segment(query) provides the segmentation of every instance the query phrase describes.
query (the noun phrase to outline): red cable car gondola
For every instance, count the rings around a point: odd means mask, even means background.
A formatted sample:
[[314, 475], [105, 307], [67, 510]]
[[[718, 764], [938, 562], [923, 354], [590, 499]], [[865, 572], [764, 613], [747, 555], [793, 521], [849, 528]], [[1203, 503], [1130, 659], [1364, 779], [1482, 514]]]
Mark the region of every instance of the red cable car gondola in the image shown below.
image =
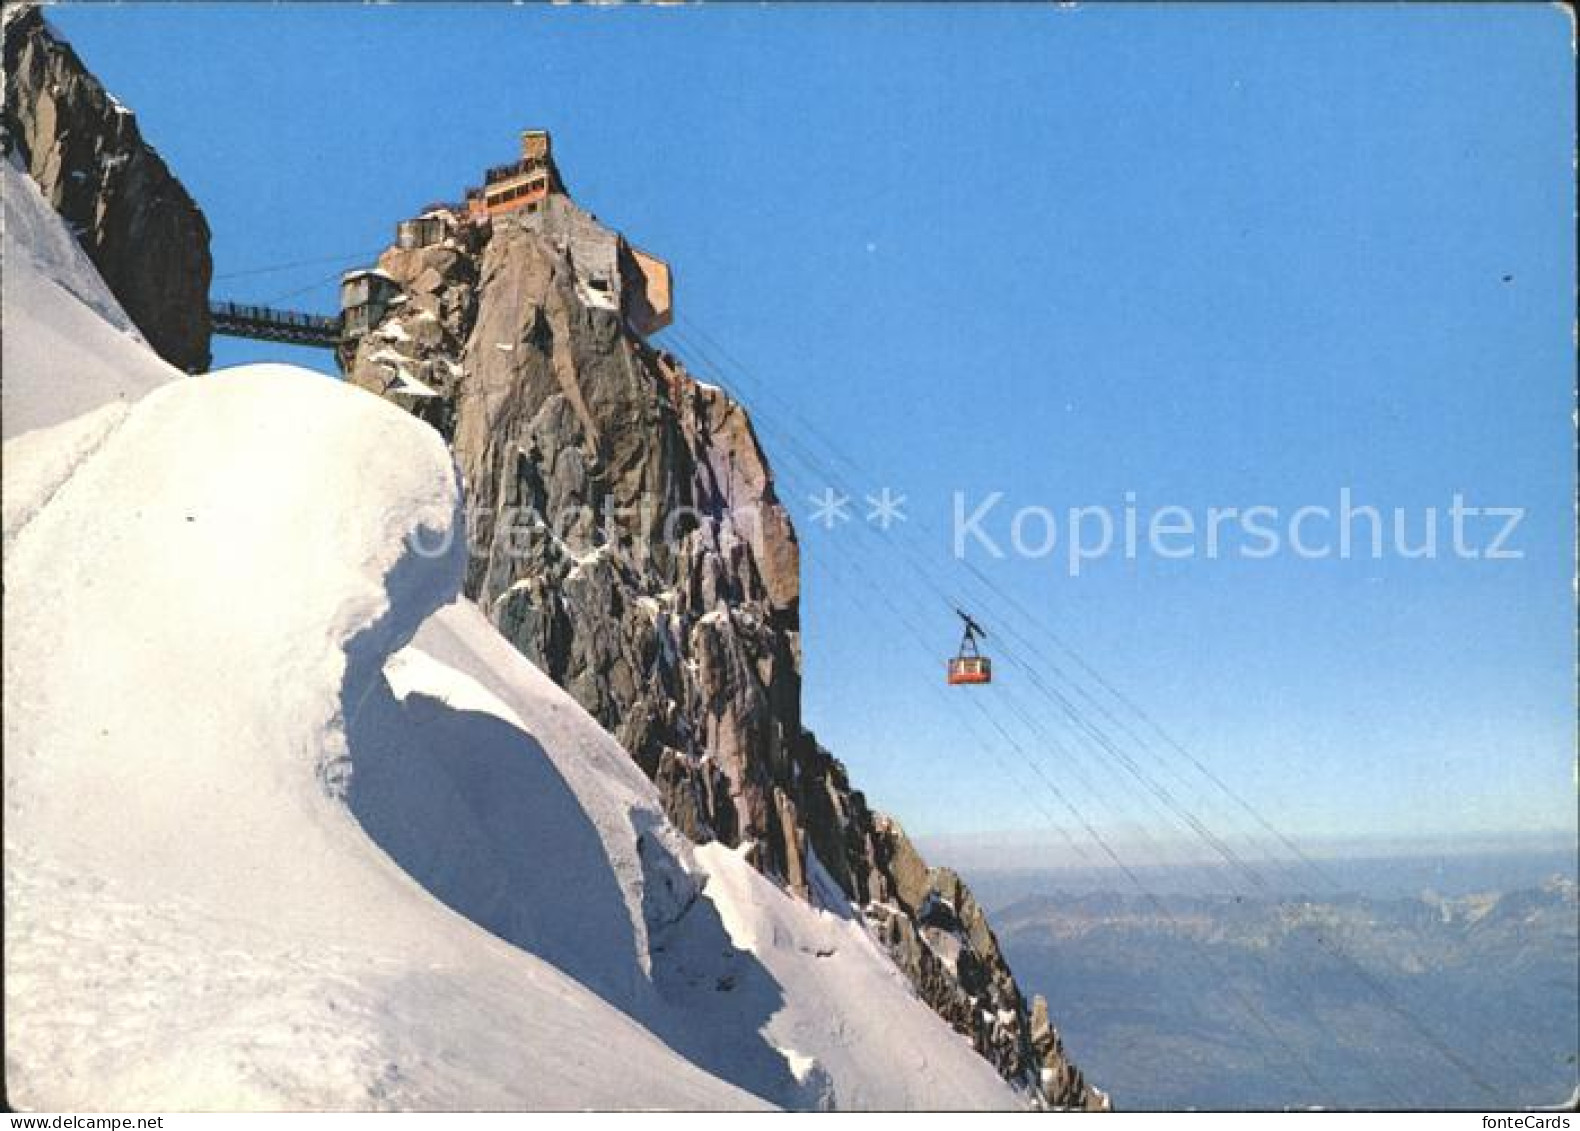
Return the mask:
[[948, 662], [948, 684], [955, 685], [986, 684], [991, 682], [991, 660], [981, 654], [978, 645], [978, 638], [985, 639], [987, 634], [969, 615], [957, 609], [957, 613], [964, 622], [964, 632], [958, 654]]

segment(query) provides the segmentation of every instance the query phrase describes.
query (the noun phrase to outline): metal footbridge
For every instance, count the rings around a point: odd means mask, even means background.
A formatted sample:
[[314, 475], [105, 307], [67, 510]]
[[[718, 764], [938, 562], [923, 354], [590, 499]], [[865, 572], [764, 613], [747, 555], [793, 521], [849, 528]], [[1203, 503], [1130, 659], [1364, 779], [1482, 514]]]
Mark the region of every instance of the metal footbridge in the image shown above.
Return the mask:
[[213, 332], [217, 334], [301, 346], [334, 349], [340, 344], [342, 327], [341, 318], [262, 306], [215, 300], [209, 304]]

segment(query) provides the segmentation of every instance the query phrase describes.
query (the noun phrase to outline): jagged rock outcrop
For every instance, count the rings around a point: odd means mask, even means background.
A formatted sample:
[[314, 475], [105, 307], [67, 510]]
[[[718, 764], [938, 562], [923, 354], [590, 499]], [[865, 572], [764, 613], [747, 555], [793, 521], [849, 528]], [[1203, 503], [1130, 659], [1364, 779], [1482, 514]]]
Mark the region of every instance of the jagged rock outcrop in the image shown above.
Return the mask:
[[210, 324], [207, 302], [212, 270], [208, 225], [197, 205], [142, 136], [134, 115], [109, 94], [64, 40], [55, 35], [37, 8], [6, 5], [3, 34], [4, 100], [3, 122], [6, 152], [15, 150], [49, 202], [70, 225], [117, 300], [154, 350], [175, 366], [191, 371], [208, 369]]
[[972, 1035], [979, 1051], [1004, 1071], [1011, 1065], [1034, 1069], [1044, 1096], [1055, 1106], [1105, 1107], [1106, 1097], [1085, 1085], [1080, 1071], [1068, 1060], [1041, 995], [1035, 996], [1029, 1011], [982, 910], [961, 878], [949, 868], [927, 866], [895, 821], [878, 813], [874, 822], [878, 869], [886, 880], [886, 900], [869, 902], [866, 912], [893, 954], [932, 1007], [958, 1030]]
[[474, 222], [448, 214], [441, 239], [422, 247], [389, 248], [377, 265], [402, 291], [379, 323], [344, 351], [349, 379], [408, 407], [449, 437], [468, 486], [471, 550], [467, 590], [505, 635], [615, 734], [657, 784], [672, 820], [692, 838], [748, 845], [757, 866], [808, 900], [856, 903], [925, 1000], [1010, 1079], [1048, 1107], [1101, 1107], [1107, 1102], [1067, 1060], [1044, 1009], [1026, 1004], [980, 908], [955, 873], [928, 867], [894, 821], [870, 811], [840, 762], [819, 745], [800, 718], [799, 544], [749, 417], [725, 392], [692, 379], [675, 358], [633, 331], [624, 241], [602, 228], [608, 245], [589, 235], [592, 219], [558, 194], [549, 207]]

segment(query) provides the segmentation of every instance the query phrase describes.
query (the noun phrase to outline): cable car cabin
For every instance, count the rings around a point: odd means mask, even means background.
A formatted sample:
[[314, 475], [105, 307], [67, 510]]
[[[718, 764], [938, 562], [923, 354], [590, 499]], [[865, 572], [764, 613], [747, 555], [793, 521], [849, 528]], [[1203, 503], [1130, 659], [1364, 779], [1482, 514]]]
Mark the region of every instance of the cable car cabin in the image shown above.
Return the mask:
[[991, 682], [991, 663], [989, 658], [981, 656], [963, 656], [952, 658], [948, 664], [948, 683], [952, 685], [973, 684], [986, 684]]
[[948, 685], [986, 684], [991, 682], [991, 664], [988, 657], [981, 655], [977, 640], [986, 638], [986, 633], [976, 621], [963, 611], [956, 609], [957, 614], [964, 622], [964, 630], [960, 646], [956, 656], [948, 661]]

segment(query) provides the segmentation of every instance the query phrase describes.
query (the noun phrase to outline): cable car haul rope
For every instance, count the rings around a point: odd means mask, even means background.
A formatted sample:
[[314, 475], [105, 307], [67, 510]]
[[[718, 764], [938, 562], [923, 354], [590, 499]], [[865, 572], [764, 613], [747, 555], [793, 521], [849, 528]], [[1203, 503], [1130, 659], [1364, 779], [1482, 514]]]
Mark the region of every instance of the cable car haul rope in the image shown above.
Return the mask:
[[[1099, 671], [1050, 624], [1046, 611], [1033, 611], [968, 561], [963, 575], [942, 576], [938, 564], [917, 543], [921, 534], [936, 534], [919, 517], [911, 529], [879, 532], [864, 524], [851, 525], [868, 549], [832, 542], [813, 567], [835, 578], [835, 591], [858, 604], [870, 597], [891, 611], [920, 649], [931, 654], [933, 632], [914, 621], [913, 610], [942, 604], [964, 622], [959, 648], [947, 665], [948, 687], [991, 684], [993, 663], [980, 649], [988, 634], [961, 606], [966, 596], [1000, 611], [995, 652], [1022, 678], [1009, 680], [1000, 695], [955, 697], [938, 688], [958, 708], [968, 701], [1003, 746], [962, 718], [993, 760], [1078, 857], [1095, 863], [1083, 839], [1160, 913], [1173, 916], [1105, 829], [1124, 832], [1166, 858], [1170, 831], [1205, 850], [1205, 858], [1177, 864], [1182, 875], [1202, 871], [1205, 886], [1274, 899], [1281, 907], [1298, 892], [1342, 891], [1341, 883], [1198, 755], [1192, 752]], [[855, 498], [845, 474], [865, 471], [769, 383], [762, 381], [706, 331], [682, 316], [668, 332], [693, 367], [740, 399], [738, 379], [752, 387], [756, 424], [779, 451], [781, 480], [810, 489], [822, 483]], [[1441, 1037], [1387, 979], [1367, 969], [1342, 941], [1319, 933], [1315, 943], [1362, 992], [1411, 1030], [1424, 1046], [1488, 1096], [1496, 1094], [1476, 1061], [1510, 1061], [1502, 1049], [1482, 1050], [1473, 1058], [1463, 1040]], [[1291, 1094], [1324, 1091], [1304, 1056], [1283, 1037], [1289, 1020], [1265, 1015], [1212, 955], [1190, 954], [1250, 1026], [1262, 1032], [1294, 1071]], [[1361, 1068], [1398, 1101], [1410, 1105], [1400, 1086], [1430, 1096], [1435, 1082], [1422, 1064], [1401, 1079], [1380, 1079], [1363, 1056]], [[885, 551], [897, 570], [880, 580], [867, 571], [875, 550]], [[1328, 1031], [1313, 1003], [1300, 994], [1297, 1008]], [[1017, 760], [1035, 776], [1022, 784]], [[1208, 875], [1208, 861], [1218, 861], [1224, 872]], [[1058, 766], [1055, 774], [1044, 773], [1044, 762]], [[1037, 795], [1057, 803], [1050, 812]], [[1247, 857], [1241, 842], [1261, 857]], [[1055, 819], [1060, 808], [1071, 820]]]

